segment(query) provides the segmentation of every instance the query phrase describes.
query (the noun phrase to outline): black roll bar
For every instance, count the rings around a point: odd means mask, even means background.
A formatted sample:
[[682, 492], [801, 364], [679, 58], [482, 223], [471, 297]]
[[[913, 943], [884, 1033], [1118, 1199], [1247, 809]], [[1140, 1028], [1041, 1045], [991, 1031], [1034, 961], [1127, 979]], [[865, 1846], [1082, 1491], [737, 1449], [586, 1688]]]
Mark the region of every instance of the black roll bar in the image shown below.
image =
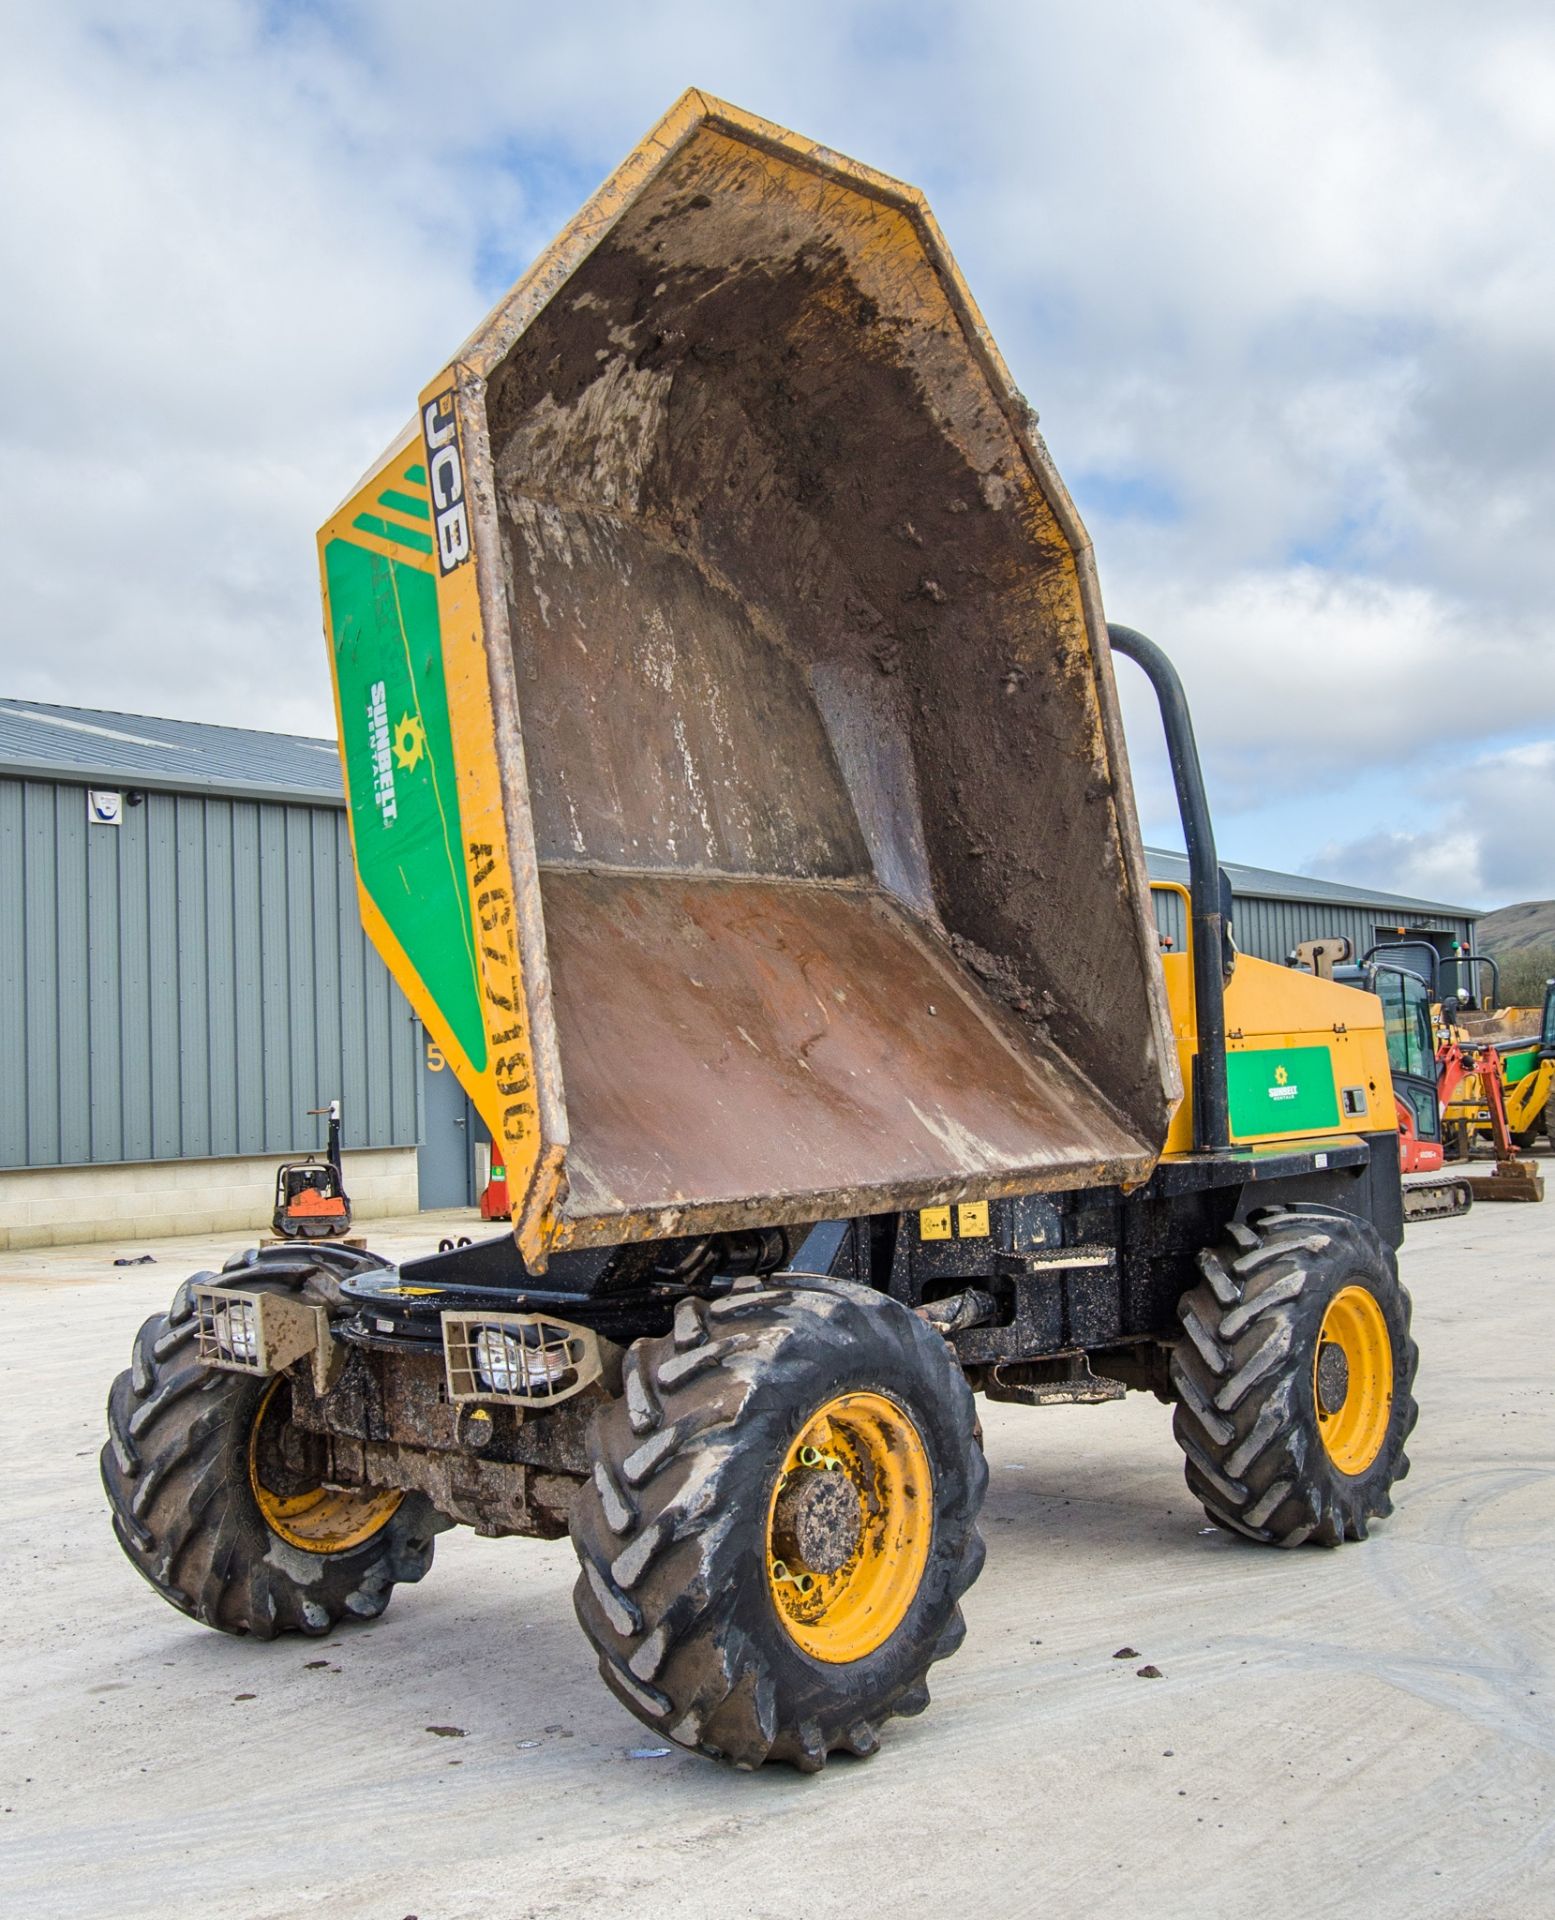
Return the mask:
[[1195, 1149], [1201, 1151], [1224, 1150], [1230, 1143], [1224, 993], [1228, 951], [1228, 914], [1209, 807], [1187, 699], [1175, 667], [1159, 645], [1131, 628], [1110, 623], [1107, 630], [1112, 649], [1140, 666], [1156, 691], [1188, 854], [1191, 903], [1191, 936], [1197, 1052], [1192, 1091]]

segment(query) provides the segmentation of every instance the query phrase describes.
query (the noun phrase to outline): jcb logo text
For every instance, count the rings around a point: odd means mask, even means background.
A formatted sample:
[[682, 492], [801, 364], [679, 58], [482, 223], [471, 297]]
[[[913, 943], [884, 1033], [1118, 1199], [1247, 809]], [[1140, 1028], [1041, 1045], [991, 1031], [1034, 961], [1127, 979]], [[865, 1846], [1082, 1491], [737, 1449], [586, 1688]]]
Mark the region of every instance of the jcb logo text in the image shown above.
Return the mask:
[[470, 557], [471, 547], [463, 471], [458, 439], [453, 391], [449, 389], [423, 408], [423, 427], [430, 490], [435, 522], [438, 556], [441, 572], [446, 575]]

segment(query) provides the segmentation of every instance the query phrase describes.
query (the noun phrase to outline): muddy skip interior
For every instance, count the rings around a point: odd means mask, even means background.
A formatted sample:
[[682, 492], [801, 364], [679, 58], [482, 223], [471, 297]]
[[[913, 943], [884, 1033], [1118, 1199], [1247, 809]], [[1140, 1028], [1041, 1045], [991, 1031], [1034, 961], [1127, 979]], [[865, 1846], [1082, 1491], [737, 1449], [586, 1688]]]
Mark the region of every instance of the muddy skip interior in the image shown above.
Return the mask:
[[868, 193], [705, 127], [644, 190], [532, 321], [488, 382], [487, 418], [505, 552], [509, 616], [571, 1146], [567, 1212], [601, 1222], [649, 1207], [731, 1203], [771, 1220], [913, 1203], [957, 1190], [1004, 1192], [1141, 1171], [1160, 1143], [1166, 1106], [1146, 983], [1150, 957], [1116, 794], [1128, 778], [1108, 722], [1074, 554], [1030, 452], [1034, 439], [906, 211]]

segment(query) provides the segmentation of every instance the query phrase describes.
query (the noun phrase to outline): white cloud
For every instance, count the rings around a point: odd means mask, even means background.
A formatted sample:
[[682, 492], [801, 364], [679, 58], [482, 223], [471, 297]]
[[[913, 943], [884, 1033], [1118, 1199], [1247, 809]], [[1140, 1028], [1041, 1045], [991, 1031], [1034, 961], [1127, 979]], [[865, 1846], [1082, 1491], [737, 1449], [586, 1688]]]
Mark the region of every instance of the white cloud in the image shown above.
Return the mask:
[[[285, 8], [247, 0], [68, 0], [12, 26], [0, 80], [1, 342], [14, 381], [0, 428], [0, 568], [7, 604], [1, 686], [10, 694], [300, 728], [329, 726], [312, 530], [408, 413], [415, 392], [523, 263], [686, 84], [700, 84], [923, 184], [1088, 516], [1113, 616], [1144, 627], [1178, 655], [1194, 702], [1224, 836], [1300, 841], [1317, 793], [1354, 797], [1354, 833], [1333, 836], [1333, 859], [1407, 861], [1417, 832], [1379, 790], [1379, 773], [1427, 793], [1441, 757], [1490, 762], [1511, 732], [1555, 737], [1547, 609], [1555, 603], [1555, 335], [1554, 22], [1534, 0], [1470, 14], [1441, 0], [1302, 10], [1245, 0], [939, 7], [811, 0], [763, 10], [692, 0], [573, 7], [390, 0]], [[1432, 858], [1492, 898], [1535, 868], [1495, 857], [1486, 813], [1448, 824]], [[1146, 818], [1171, 817], [1152, 721], [1129, 694]], [[1489, 775], [1459, 804], [1489, 806]]]
[[1483, 627], [1473, 609], [1422, 585], [1406, 585], [1305, 566], [1239, 572], [1203, 585], [1154, 570], [1139, 579], [1104, 577], [1111, 607], [1127, 620], [1127, 607], [1145, 607], [1139, 620], [1175, 659], [1189, 693], [1201, 747], [1223, 807], [1262, 805], [1279, 792], [1298, 803], [1317, 786], [1340, 784], [1382, 763], [1403, 763], [1446, 743], [1459, 755], [1466, 724], [1503, 732], [1527, 726], [1527, 716], [1555, 713], [1555, 650], [1540, 647], [1534, 625]]
[[6, 690], [32, 697], [323, 730], [329, 725], [311, 531], [413, 406], [416, 389], [482, 303], [474, 282], [475, 223], [434, 224], [425, 207], [457, 199], [386, 126], [370, 149], [352, 153], [333, 122], [313, 123], [307, 106], [341, 56], [312, 47], [306, 83], [292, 61], [269, 58], [256, 20], [230, 6], [186, 21], [167, 46], [54, 26], [0, 77], [0, 167], [26, 188], [4, 196], [0, 240], [7, 284], [25, 295], [6, 303], [0, 327], [8, 365], [30, 371], [14, 388], [0, 430], [0, 561], [7, 584]]
[[1555, 896], [1555, 848], [1548, 825], [1555, 816], [1555, 740], [1543, 740], [1479, 758], [1464, 766], [1448, 762], [1437, 768], [1439, 804], [1423, 809], [1426, 817], [1419, 827], [1379, 831], [1321, 849], [1312, 862], [1312, 870], [1374, 884], [1392, 891], [1455, 903], [1478, 905]]

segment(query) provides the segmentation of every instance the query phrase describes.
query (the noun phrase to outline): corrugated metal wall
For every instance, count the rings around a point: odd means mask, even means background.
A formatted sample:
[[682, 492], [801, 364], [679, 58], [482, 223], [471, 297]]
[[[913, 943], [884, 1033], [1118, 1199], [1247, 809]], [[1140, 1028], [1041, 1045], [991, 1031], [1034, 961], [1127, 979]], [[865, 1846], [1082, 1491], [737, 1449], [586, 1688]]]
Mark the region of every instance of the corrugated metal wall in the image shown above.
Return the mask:
[[83, 787], [0, 778], [0, 1168], [277, 1153], [324, 1138], [306, 1110], [342, 1098], [347, 1147], [410, 1145], [417, 1141], [418, 1032], [409, 1007], [365, 937], [359, 919], [345, 813], [334, 808], [152, 793], [115, 828], [89, 824]]
[[[1397, 909], [1391, 917], [1385, 910], [1340, 905], [1259, 898], [1237, 898], [1233, 924], [1239, 950], [1281, 963], [1303, 941], [1341, 935], [1349, 938], [1357, 958], [1383, 937], [1379, 929], [1398, 925]], [[1405, 916], [1411, 923], [1447, 931], [1468, 946], [1472, 930], [1468, 920], [1418, 914]]]
[[[1386, 909], [1327, 903], [1284, 900], [1239, 895], [1235, 897], [1234, 930], [1238, 950], [1282, 965], [1300, 942], [1338, 935], [1349, 938], [1357, 958], [1386, 935], [1380, 930], [1398, 925], [1396, 908], [1391, 918]], [[1187, 940], [1181, 896], [1155, 888], [1152, 892], [1157, 928], [1171, 939], [1174, 951], [1182, 951]], [[1467, 948], [1471, 945], [1472, 923], [1464, 918], [1417, 913], [1403, 916], [1411, 923], [1449, 932]]]

